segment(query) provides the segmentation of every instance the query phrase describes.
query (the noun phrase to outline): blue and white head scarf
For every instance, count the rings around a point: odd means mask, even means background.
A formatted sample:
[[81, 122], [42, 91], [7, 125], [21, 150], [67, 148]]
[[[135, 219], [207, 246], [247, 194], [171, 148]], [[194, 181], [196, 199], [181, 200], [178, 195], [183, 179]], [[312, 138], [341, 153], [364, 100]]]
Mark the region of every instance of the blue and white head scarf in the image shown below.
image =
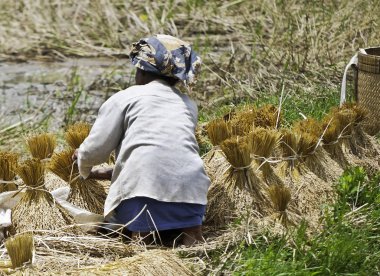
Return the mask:
[[195, 82], [196, 75], [200, 70], [201, 62], [201, 58], [194, 52], [189, 44], [179, 39], [169, 35], [157, 35], [152, 37], [142, 39], [138, 42], [133, 44], [130, 55], [133, 65], [142, 70], [169, 77], [177, 78], [185, 83], [185, 85], [190, 85]]

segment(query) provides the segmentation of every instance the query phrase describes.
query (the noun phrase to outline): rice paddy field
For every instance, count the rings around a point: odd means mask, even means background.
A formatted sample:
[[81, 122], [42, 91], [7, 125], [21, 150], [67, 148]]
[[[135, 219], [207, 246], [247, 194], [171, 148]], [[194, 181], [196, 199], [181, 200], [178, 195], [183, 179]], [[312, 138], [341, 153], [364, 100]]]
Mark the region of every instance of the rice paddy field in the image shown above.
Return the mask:
[[[0, 199], [12, 200], [20, 197], [18, 186], [27, 194], [15, 210], [16, 229], [10, 229], [7, 235], [16, 236], [0, 246], [0, 274], [22, 274], [146, 275], [380, 275], [380, 134], [370, 136], [363, 130], [367, 112], [354, 104], [354, 73], [350, 70], [348, 74], [348, 104], [339, 109], [340, 87], [345, 66], [358, 49], [380, 45], [380, 2], [353, 0], [312, 1], [290, 0], [202, 0], [138, 1], [104, 0], [84, 1], [62, 0], [0, 0], [0, 169], [5, 167], [1, 160], [7, 160], [7, 174], [0, 172], [1, 190]], [[191, 91], [181, 88], [197, 102], [199, 109], [198, 141], [206, 169], [212, 181], [204, 230], [206, 243], [189, 248], [167, 248], [127, 242], [122, 238], [105, 238], [84, 233], [62, 209], [46, 212], [55, 203], [50, 192], [57, 188], [69, 188], [66, 182], [71, 182], [62, 166], [70, 152], [68, 145], [84, 138], [69, 136], [70, 127], [79, 122], [94, 123], [99, 106], [113, 94], [134, 84], [134, 69], [127, 58], [131, 44], [140, 38], [158, 33], [172, 34], [190, 42], [203, 59], [202, 71], [198, 81]], [[71, 186], [70, 201], [92, 210], [100, 209], [109, 183], [100, 183], [90, 204], [83, 199], [80, 183]], [[22, 256], [12, 251], [12, 244], [34, 244], [35, 251], [32, 264], [13, 267], [9, 259]], [[54, 133], [54, 139], [44, 135], [46, 149], [37, 157], [29, 143], [38, 133]], [[48, 160], [49, 175], [44, 175], [42, 162], [24, 161], [31, 155], [39, 160]], [[28, 230], [35, 216], [45, 215], [46, 221], [39, 221], [38, 228]], [[44, 184], [33, 178], [30, 168], [45, 176]], [[17, 162], [21, 163], [16, 169], [8, 169]], [[35, 204], [31, 213], [26, 206]], [[31, 242], [30, 231], [34, 230]]]

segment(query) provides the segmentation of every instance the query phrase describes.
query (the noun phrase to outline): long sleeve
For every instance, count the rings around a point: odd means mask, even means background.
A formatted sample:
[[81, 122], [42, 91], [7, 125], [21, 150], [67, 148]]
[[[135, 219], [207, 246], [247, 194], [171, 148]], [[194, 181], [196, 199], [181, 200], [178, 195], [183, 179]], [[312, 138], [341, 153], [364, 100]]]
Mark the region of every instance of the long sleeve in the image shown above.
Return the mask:
[[78, 154], [78, 163], [79, 171], [82, 177], [87, 178], [89, 175], [93, 166], [105, 162], [111, 153], [118, 145], [122, 139], [124, 115], [122, 110], [114, 99], [111, 98], [103, 104], [100, 109], [96, 120], [91, 130], [89, 135], [81, 145]]

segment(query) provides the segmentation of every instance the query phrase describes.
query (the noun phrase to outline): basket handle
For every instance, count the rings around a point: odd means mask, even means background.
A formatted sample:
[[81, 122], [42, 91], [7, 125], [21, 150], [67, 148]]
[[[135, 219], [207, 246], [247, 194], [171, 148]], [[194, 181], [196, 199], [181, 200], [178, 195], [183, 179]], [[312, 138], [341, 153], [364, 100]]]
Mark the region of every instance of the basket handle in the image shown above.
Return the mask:
[[[356, 69], [355, 78], [356, 80], [357, 73], [358, 55], [359, 54], [355, 54], [351, 59], [347, 65], [346, 65], [342, 81], [341, 87], [340, 106], [342, 106], [346, 101], [346, 89], [347, 73], [350, 67], [354, 67]], [[357, 100], [357, 79], [355, 82], [355, 97]]]

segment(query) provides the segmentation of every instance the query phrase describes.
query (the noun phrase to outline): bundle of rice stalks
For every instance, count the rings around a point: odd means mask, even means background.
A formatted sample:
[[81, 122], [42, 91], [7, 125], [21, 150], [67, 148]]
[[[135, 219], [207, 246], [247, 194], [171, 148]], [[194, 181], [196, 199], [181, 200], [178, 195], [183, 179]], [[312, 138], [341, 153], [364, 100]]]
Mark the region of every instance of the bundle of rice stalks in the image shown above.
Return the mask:
[[13, 181], [15, 180], [16, 172], [18, 164], [18, 155], [14, 153], [8, 152], [0, 152], [0, 193], [8, 191], [12, 191], [17, 190], [17, 186]]
[[13, 269], [21, 267], [27, 264], [31, 264], [33, 259], [34, 247], [33, 236], [30, 234], [21, 234], [9, 239], [5, 242], [5, 246], [10, 257], [12, 264]]
[[53, 155], [50, 162], [49, 167], [51, 171], [69, 184], [71, 189], [68, 197], [68, 201], [76, 206], [97, 214], [103, 214], [104, 203], [106, 198], [106, 193], [104, 187], [94, 180], [90, 179], [85, 180], [80, 176], [77, 164], [71, 159], [74, 152], [72, 148]]
[[278, 117], [278, 111], [276, 107], [272, 105], [266, 105], [258, 109], [254, 107], [250, 107], [235, 114], [235, 116], [229, 121], [231, 132], [232, 134], [238, 136], [242, 136], [246, 135], [252, 131], [255, 127], [270, 128], [276, 128], [276, 125]]
[[279, 117], [278, 113], [278, 109], [276, 106], [270, 105], [264, 105], [263, 107], [259, 108], [256, 112], [255, 120], [254, 123], [255, 127], [274, 128], [276, 128], [277, 120], [279, 125], [277, 127], [281, 125], [281, 116]]
[[287, 226], [289, 222], [287, 212], [286, 213], [287, 209], [289, 203], [291, 199], [291, 194], [290, 189], [283, 185], [271, 185], [268, 189], [268, 194], [271, 201], [274, 209], [278, 214], [278, 218], [281, 223], [285, 226]]
[[254, 187], [254, 183], [252, 183], [252, 179], [253, 173], [251, 167], [251, 160], [249, 148], [247, 143], [246, 138], [235, 136], [224, 141], [220, 146], [230, 166], [227, 172], [227, 188], [233, 193], [236, 188], [243, 190], [246, 189], [251, 191]]
[[250, 109], [246, 108], [248, 109], [239, 112], [235, 114], [235, 115], [229, 122], [230, 130], [233, 135], [238, 136], [243, 136], [247, 134], [252, 131], [253, 128], [255, 123], [254, 122], [256, 115], [256, 110], [253, 108]]
[[223, 183], [231, 198], [236, 198], [236, 192], [243, 191], [248, 191], [252, 196], [254, 202], [258, 203], [256, 207], [261, 211], [267, 203], [262, 191], [263, 182], [253, 171], [251, 155], [249, 144], [246, 137], [233, 137], [226, 140], [221, 144], [221, 148], [226, 158], [230, 165], [225, 173], [226, 177], [225, 181]]
[[208, 123], [207, 127], [207, 133], [212, 145], [217, 146], [221, 144], [222, 142], [230, 137], [230, 132], [227, 123], [222, 119], [217, 119]]
[[17, 174], [21, 177], [26, 186], [26, 190], [23, 196], [18, 203], [12, 210], [12, 223], [17, 233], [20, 232], [38, 230], [55, 230], [73, 223], [73, 219], [69, 216], [63, 207], [56, 202], [50, 192], [47, 191], [44, 185], [45, 167], [38, 159], [29, 159], [20, 165], [17, 170]]
[[312, 136], [318, 137], [318, 139], [321, 135], [322, 137], [323, 129], [322, 123], [313, 118], [307, 118], [309, 119], [302, 120], [297, 122], [293, 124], [292, 130], [298, 133], [306, 133]]
[[269, 162], [270, 162], [269, 158], [274, 156], [272, 155], [279, 145], [281, 133], [274, 129], [263, 128], [261, 127], [256, 127], [247, 137], [248, 144], [247, 142], [248, 149], [251, 154], [251, 156], [257, 165], [262, 171], [265, 179], [269, 181], [274, 179], [270, 179], [274, 174]]
[[51, 157], [53, 153], [56, 146], [56, 139], [54, 135], [49, 133], [43, 133], [41, 134], [40, 134], [28, 137], [26, 140], [28, 148], [34, 159], [35, 158], [41, 160], [43, 160]]
[[76, 149], [80, 147], [80, 146], [89, 134], [91, 129], [91, 127], [88, 123], [82, 122], [78, 122], [73, 125], [69, 126], [65, 134], [65, 139], [68, 144], [72, 149]]

